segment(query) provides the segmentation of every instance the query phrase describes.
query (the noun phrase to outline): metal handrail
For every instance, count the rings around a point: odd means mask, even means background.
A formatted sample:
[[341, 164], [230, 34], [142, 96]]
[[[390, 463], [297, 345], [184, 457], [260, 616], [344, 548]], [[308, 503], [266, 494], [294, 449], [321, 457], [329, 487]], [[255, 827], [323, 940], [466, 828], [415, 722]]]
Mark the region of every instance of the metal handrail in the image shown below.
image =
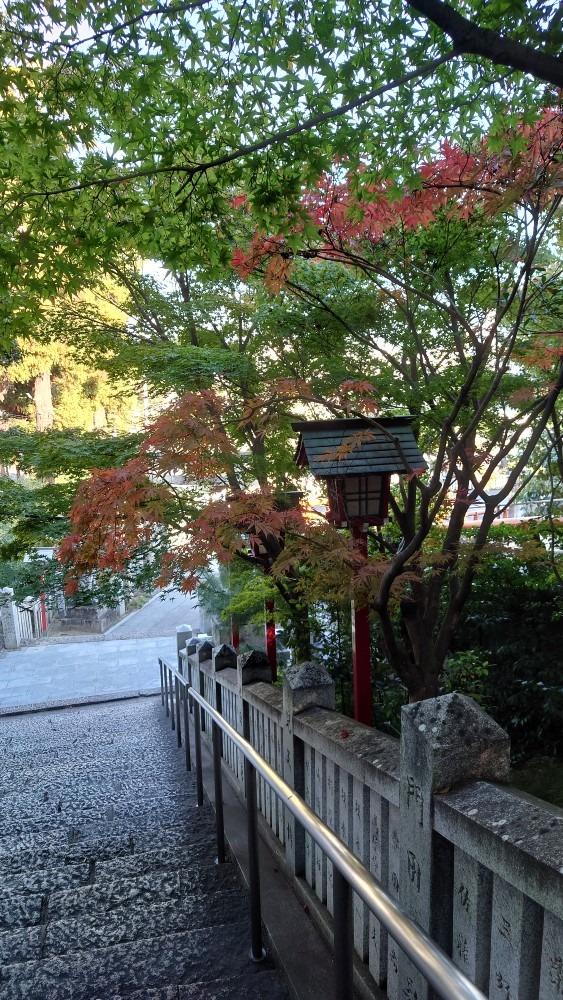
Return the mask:
[[[272, 768], [261, 756], [190, 683], [188, 678], [165, 661], [160, 658], [163, 701], [164, 693], [163, 667], [170, 675], [170, 694], [172, 695], [171, 679], [174, 675], [176, 684], [184, 687], [189, 698], [194, 701], [194, 724], [196, 739], [196, 757], [202, 758], [197, 745], [200, 738], [199, 707], [203, 708], [212, 720], [214, 731], [216, 726], [230, 738], [256, 773], [261, 776], [335, 866], [335, 870], [360, 897], [374, 915], [443, 1000], [487, 1000], [484, 994], [461, 972], [442, 948], [431, 938], [429, 934], [407, 915], [396, 902], [383, 888], [374, 876], [337, 836], [316, 815], [304, 801]], [[216, 771], [220, 760], [214, 752]], [[174, 727], [174, 712], [171, 720]], [[337, 891], [343, 892], [340, 884]]]

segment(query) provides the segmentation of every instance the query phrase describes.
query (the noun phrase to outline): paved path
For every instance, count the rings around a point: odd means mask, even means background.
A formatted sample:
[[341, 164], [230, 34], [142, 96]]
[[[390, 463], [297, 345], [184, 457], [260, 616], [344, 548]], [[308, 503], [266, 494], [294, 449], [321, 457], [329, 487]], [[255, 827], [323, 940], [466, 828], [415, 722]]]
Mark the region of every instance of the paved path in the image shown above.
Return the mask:
[[48, 705], [100, 700], [126, 694], [153, 693], [159, 688], [158, 656], [175, 657], [175, 631], [178, 624], [189, 624], [197, 633], [200, 622], [194, 599], [175, 594], [162, 601], [158, 596], [103, 636], [61, 637], [7, 653], [0, 660], [0, 715], [3, 709], [13, 710], [15, 706]]
[[111, 628], [106, 634], [110, 638], [128, 638], [138, 635], [142, 637], [149, 635], [165, 636], [174, 635], [176, 628], [179, 624], [189, 624], [196, 633], [200, 631], [201, 614], [194, 596], [174, 592], [162, 599], [160, 595], [155, 596], [140, 610], [128, 616], [121, 622]]

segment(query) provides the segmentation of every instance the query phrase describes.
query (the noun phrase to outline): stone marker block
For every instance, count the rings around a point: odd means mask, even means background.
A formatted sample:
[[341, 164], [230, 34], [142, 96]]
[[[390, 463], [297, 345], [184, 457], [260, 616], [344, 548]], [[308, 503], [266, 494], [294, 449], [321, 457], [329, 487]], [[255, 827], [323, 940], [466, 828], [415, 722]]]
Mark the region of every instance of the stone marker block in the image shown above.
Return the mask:
[[[455, 693], [402, 707], [400, 808], [401, 822], [400, 865], [400, 902], [409, 915], [445, 947], [451, 937], [453, 917], [453, 846], [435, 841], [433, 835], [433, 796], [459, 785], [477, 780], [508, 781], [510, 744], [507, 734], [470, 698]], [[399, 963], [399, 996], [415, 992], [418, 1000], [428, 1000], [429, 988], [424, 978], [402, 954]]]
[[184, 667], [184, 658], [181, 654], [186, 652], [186, 647], [193, 634], [190, 625], [183, 624], [176, 627], [176, 642], [178, 665], [178, 669], [180, 673], [183, 673]]
[[8, 586], [0, 589], [0, 618], [2, 625], [5, 649], [16, 649], [20, 647], [21, 643], [21, 635], [19, 625], [19, 621], [13, 601], [14, 590]]
[[[304, 744], [304, 798], [307, 805], [314, 811], [314, 758], [315, 752], [308, 744]], [[312, 888], [314, 884], [314, 842], [309, 834], [305, 833], [305, 878], [308, 885]]]
[[563, 996], [563, 922], [552, 914], [546, 911], [544, 915], [544, 921], [541, 966], [541, 975], [539, 995], [543, 1000], [560, 1000]]
[[229, 644], [231, 639], [231, 631], [230, 624], [223, 622], [213, 621], [211, 632], [213, 640], [215, 645]]
[[452, 956], [455, 964], [485, 993], [488, 987], [490, 954], [491, 928], [492, 872], [457, 847], [454, 853], [453, 917]]
[[[389, 802], [373, 789], [369, 789], [369, 869], [386, 890], [388, 886], [389, 866]], [[381, 924], [371, 912], [369, 918], [369, 970], [378, 985], [382, 986], [387, 980], [388, 950], [388, 940], [387, 933]]]
[[[352, 825], [350, 845], [353, 852], [368, 869], [369, 867], [369, 824], [370, 790], [365, 783], [354, 776], [352, 783]], [[354, 893], [353, 900], [354, 939], [355, 949], [365, 962], [368, 957], [368, 943], [369, 911], [358, 895]]]
[[[334, 708], [334, 683], [325, 669], [311, 660], [291, 667], [285, 674], [283, 681], [283, 701], [282, 716], [283, 738], [283, 777], [302, 798], [305, 794], [304, 749], [302, 741], [294, 738], [293, 716], [307, 708], [316, 706]], [[286, 848], [286, 857], [290, 871], [294, 874], [305, 875], [305, 844], [304, 831], [286, 808], [284, 824]]]
[[[326, 825], [338, 835], [340, 816], [339, 818], [340, 804], [340, 768], [327, 756], [326, 761]], [[334, 867], [333, 863], [328, 858], [326, 864], [327, 878], [327, 907], [332, 916], [334, 912], [333, 873]]]
[[[318, 750], [314, 750], [314, 811], [319, 818], [326, 822], [326, 757]], [[327, 863], [326, 856], [320, 847], [315, 844], [314, 849], [314, 864], [315, 892], [321, 902], [326, 902], [327, 896], [327, 874], [326, 867]]]
[[177, 647], [178, 651], [185, 649], [186, 643], [193, 637], [193, 631], [190, 625], [182, 624], [176, 627], [176, 633]]
[[490, 1000], [527, 1000], [531, 997], [539, 997], [544, 1000], [546, 995], [538, 992], [539, 985], [542, 942], [542, 912], [540, 906], [515, 889], [497, 875], [493, 878], [493, 895], [489, 994]]
[[[399, 900], [400, 894], [400, 883], [399, 879], [401, 838], [401, 814], [399, 808], [390, 803], [388, 804], [388, 892], [394, 899]], [[391, 936], [387, 934], [388, 946], [388, 959], [386, 992], [389, 1000], [398, 1000], [399, 994], [399, 965], [405, 958], [398, 945]], [[405, 990], [409, 990], [408, 981], [405, 985]]]

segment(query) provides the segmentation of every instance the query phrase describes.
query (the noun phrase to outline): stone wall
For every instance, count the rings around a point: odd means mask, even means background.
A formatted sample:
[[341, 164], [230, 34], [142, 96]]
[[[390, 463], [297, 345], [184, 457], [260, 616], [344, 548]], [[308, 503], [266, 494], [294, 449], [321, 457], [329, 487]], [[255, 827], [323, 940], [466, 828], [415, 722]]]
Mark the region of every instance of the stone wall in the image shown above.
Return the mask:
[[[493, 1000], [557, 1000], [563, 997], [563, 811], [508, 787], [509, 744], [507, 735], [471, 699], [454, 693], [404, 708], [401, 742], [334, 712], [334, 689], [329, 677], [318, 665], [304, 664], [287, 670], [282, 691], [269, 683], [270, 669], [264, 654], [257, 652], [237, 657], [230, 647], [197, 642], [179, 631], [179, 661], [196, 688], [214, 705], [219, 689], [224, 717], [242, 734], [246, 717], [251, 743], [354, 852], [416, 921], [437, 939], [458, 966]], [[259, 803], [264, 821], [299, 892], [305, 894], [311, 911], [329, 928], [332, 905], [332, 866], [279, 803], [264, 781], [258, 780]], [[425, 1000], [431, 996], [427, 984], [357, 897], [353, 909], [355, 947], [367, 978], [385, 989], [391, 1000]], [[242, 759], [228, 739], [224, 739], [224, 758], [234, 780], [243, 787]]]

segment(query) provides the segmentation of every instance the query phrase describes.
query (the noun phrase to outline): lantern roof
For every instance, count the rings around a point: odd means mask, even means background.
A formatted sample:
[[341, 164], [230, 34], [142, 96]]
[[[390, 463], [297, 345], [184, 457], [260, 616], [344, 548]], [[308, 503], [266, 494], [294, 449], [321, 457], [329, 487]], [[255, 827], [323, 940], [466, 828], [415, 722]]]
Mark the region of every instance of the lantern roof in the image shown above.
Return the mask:
[[404, 416], [379, 418], [372, 420], [359, 418], [297, 422], [291, 426], [300, 435], [295, 458], [296, 464], [300, 467], [308, 466], [316, 478], [329, 478], [341, 476], [381, 474], [389, 473], [406, 474], [415, 470], [427, 468], [427, 464], [416, 442], [411, 425], [412, 416]]

